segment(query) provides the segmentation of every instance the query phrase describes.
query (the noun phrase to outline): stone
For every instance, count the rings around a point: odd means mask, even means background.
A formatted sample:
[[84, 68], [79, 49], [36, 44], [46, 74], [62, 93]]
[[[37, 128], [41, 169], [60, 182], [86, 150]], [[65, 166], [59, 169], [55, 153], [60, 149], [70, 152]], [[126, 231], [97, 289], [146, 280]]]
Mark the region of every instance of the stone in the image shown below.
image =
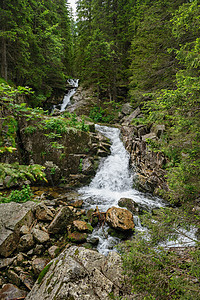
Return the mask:
[[81, 172], [84, 174], [88, 175], [90, 174], [94, 174], [94, 167], [91, 159], [89, 158], [85, 158], [84, 160], [83, 158]]
[[110, 254], [106, 257], [95, 251], [81, 247], [73, 246], [64, 250], [58, 257], [51, 261], [51, 265], [49, 264], [49, 268], [46, 273], [40, 281], [35, 283], [33, 288], [27, 296], [25, 300], [52, 299], [62, 299], [85, 300], [91, 299], [92, 300], [110, 300], [110, 293], [112, 293], [113, 297], [125, 299], [133, 299], [135, 298], [130, 296], [132, 295], [125, 283], [124, 277], [122, 273], [121, 258], [117, 253]]
[[1, 258], [0, 261], [0, 269], [6, 268], [7, 267], [13, 263], [16, 258], [16, 255], [15, 257], [9, 258], [3, 258], [5, 259]]
[[49, 241], [50, 239], [50, 237], [48, 233], [43, 231], [44, 230], [38, 230], [40, 229], [33, 228], [32, 231], [33, 236], [36, 241], [37, 242], [43, 244]]
[[91, 225], [84, 221], [76, 220], [72, 222], [74, 223], [73, 224], [77, 230], [83, 232], [87, 232], [91, 233], [93, 231], [93, 227]]
[[34, 270], [35, 275], [39, 275], [41, 271], [42, 271], [49, 261], [48, 259], [42, 258], [35, 258], [32, 262], [33, 272]]
[[47, 181], [48, 179], [48, 182], [55, 184], [59, 182], [61, 175], [61, 171], [59, 167], [52, 161], [46, 161], [44, 165], [45, 166], [45, 170], [44, 171], [46, 175]]
[[112, 207], [108, 209], [106, 213], [106, 221], [110, 227], [111, 227], [118, 230], [123, 231], [133, 230], [134, 229], [134, 225], [133, 216], [131, 212], [125, 209], [114, 207]]
[[55, 246], [51, 246], [48, 250], [48, 252], [51, 258], [55, 258], [59, 252], [59, 247], [54, 245]]
[[165, 130], [165, 125], [164, 124], [162, 125], [155, 125], [152, 130], [156, 135], [159, 139], [164, 132]]
[[82, 208], [83, 202], [83, 200], [76, 200], [76, 201], [72, 203], [70, 201], [70, 205], [76, 208]]
[[36, 207], [35, 211], [36, 217], [38, 220], [45, 221], [52, 221], [52, 220], [54, 216], [51, 210], [46, 206], [44, 202], [40, 202], [42, 203], [39, 203]]
[[76, 232], [70, 233], [69, 232], [68, 237], [72, 243], [73, 242], [79, 244], [86, 242], [87, 238], [87, 234], [86, 233], [82, 233], [78, 232], [74, 231]]
[[33, 239], [33, 235], [29, 233], [30, 234], [23, 235], [20, 239], [19, 243], [18, 248], [20, 251], [25, 251], [31, 249], [34, 245], [35, 244]]
[[89, 238], [88, 241], [91, 245], [96, 246], [97, 246], [99, 242], [99, 238], [97, 237], [91, 237], [93, 238]]
[[123, 118], [122, 123], [123, 127], [125, 125], [127, 125], [131, 124], [132, 120], [136, 118], [140, 113], [141, 111], [139, 107], [133, 111], [130, 115], [124, 118]]
[[7, 274], [10, 282], [13, 282], [11, 283], [17, 286], [19, 286], [21, 281], [19, 276], [12, 270], [8, 270]]
[[132, 107], [130, 103], [125, 103], [124, 105], [123, 103], [121, 110], [122, 114], [127, 115], [131, 113], [132, 109]]
[[22, 204], [13, 202], [0, 204], [0, 233], [1, 231], [0, 240], [0, 254], [1, 256], [8, 257], [17, 247], [20, 237], [20, 229], [23, 225], [27, 225], [29, 227], [32, 223], [34, 219], [33, 210], [36, 205], [37, 204], [31, 201], [27, 202]]
[[52, 234], [57, 234], [55, 233], [64, 232], [62, 231], [66, 230], [68, 224], [72, 223], [73, 218], [73, 214], [70, 209], [67, 206], [62, 208], [61, 209], [57, 214], [50, 224], [48, 228], [48, 232]]
[[31, 290], [34, 284], [34, 282], [31, 276], [26, 273], [28, 272], [20, 272], [20, 276], [19, 274], [20, 279], [25, 286], [30, 290]]
[[41, 244], [37, 244], [35, 248], [34, 249], [34, 254], [37, 255], [41, 255], [42, 254], [44, 250], [44, 246]]
[[118, 205], [121, 207], [126, 207], [130, 212], [134, 213], [138, 213], [139, 211], [139, 209], [138, 204], [131, 199], [129, 198], [122, 198], [118, 201]]
[[147, 134], [143, 136], [142, 135], [142, 140], [145, 141], [148, 139], [152, 140], [156, 140], [157, 138], [156, 134], [154, 132], [150, 132], [152, 133]]
[[16, 286], [12, 284], [8, 283], [10, 284], [6, 284], [2, 286], [4, 287], [0, 290], [0, 299], [3, 300], [7, 300], [20, 299], [24, 299], [26, 297], [27, 293], [26, 291], [20, 289]]
[[24, 235], [30, 233], [29, 227], [27, 225], [23, 225], [20, 229], [20, 235]]

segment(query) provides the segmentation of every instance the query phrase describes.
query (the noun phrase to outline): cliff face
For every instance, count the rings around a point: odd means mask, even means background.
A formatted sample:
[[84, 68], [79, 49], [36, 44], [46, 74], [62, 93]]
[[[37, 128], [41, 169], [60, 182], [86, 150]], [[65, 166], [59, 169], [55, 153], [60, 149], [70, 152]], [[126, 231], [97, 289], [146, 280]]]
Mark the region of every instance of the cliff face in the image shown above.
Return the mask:
[[163, 169], [164, 164], [166, 163], [166, 159], [163, 153], [159, 152], [155, 152], [151, 151], [147, 142], [147, 139], [154, 140], [159, 139], [161, 132], [162, 125], [160, 128], [161, 129], [155, 128], [151, 131], [144, 126], [135, 126], [128, 124], [122, 124], [122, 129], [121, 127], [123, 141], [127, 150], [130, 154], [130, 162], [131, 166], [135, 171], [136, 175], [135, 182], [138, 189], [156, 194], [158, 194], [159, 189], [160, 190], [168, 191], [168, 187], [165, 178], [167, 174], [166, 170]]

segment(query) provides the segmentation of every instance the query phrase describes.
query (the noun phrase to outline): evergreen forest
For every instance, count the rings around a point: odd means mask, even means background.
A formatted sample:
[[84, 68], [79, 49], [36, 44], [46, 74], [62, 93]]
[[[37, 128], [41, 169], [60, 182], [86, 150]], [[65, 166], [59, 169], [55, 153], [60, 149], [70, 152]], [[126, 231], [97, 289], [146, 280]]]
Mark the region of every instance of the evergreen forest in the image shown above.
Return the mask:
[[[161, 191], [160, 195], [169, 201], [171, 207], [179, 208], [175, 213], [169, 208], [156, 216], [163, 225], [159, 227], [149, 221], [149, 217], [144, 215], [144, 220], [152, 232], [152, 241], [146, 244], [138, 238], [125, 249], [121, 247], [125, 271], [130, 278], [134, 291], [144, 299], [199, 299], [200, 263], [200, 253], [199, 246], [192, 254], [193, 260], [180, 262], [177, 257], [157, 252], [153, 248], [158, 240], [162, 240], [164, 235], [173, 235], [170, 231], [171, 224], [194, 224], [200, 229], [200, 109], [200, 0], [77, 0], [76, 17], [73, 13], [67, 0], [0, 0], [0, 99], [1, 117], [6, 123], [0, 127], [0, 154], [11, 153], [15, 148], [15, 133], [17, 129], [16, 119], [26, 109], [20, 101], [9, 101], [13, 97], [23, 98], [27, 105], [30, 114], [35, 116], [48, 106], [48, 102], [62, 96], [65, 92], [67, 80], [71, 78], [79, 78], [80, 85], [85, 89], [92, 89], [98, 101], [90, 111], [89, 117], [95, 122], [117, 124], [117, 116], [125, 103], [129, 103], [133, 109], [140, 107], [143, 116], [132, 125], [152, 126], [152, 124], [165, 125], [165, 132], [158, 141], [147, 140], [153, 153], [163, 152], [168, 161], [163, 167], [167, 174], [166, 180], [169, 187], [168, 191]], [[43, 168], [37, 165], [32, 176], [42, 176]], [[1, 164], [0, 173], [4, 172], [5, 165]], [[5, 134], [4, 125], [10, 128]], [[8, 109], [8, 114], [3, 114]]]

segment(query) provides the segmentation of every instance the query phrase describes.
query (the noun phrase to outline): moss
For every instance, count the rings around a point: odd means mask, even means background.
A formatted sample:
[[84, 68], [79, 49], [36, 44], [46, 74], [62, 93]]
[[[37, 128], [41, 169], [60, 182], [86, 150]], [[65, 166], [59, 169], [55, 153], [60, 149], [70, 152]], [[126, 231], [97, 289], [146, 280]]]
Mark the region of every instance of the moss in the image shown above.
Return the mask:
[[79, 252], [79, 250], [77, 248], [75, 251], [75, 255], [78, 256]]
[[39, 275], [37, 280], [38, 284], [41, 284], [42, 280], [48, 271], [53, 262], [50, 262], [50, 263], [46, 265]]
[[87, 227], [89, 232], [92, 233], [93, 229], [93, 227], [88, 223], [87, 222]]

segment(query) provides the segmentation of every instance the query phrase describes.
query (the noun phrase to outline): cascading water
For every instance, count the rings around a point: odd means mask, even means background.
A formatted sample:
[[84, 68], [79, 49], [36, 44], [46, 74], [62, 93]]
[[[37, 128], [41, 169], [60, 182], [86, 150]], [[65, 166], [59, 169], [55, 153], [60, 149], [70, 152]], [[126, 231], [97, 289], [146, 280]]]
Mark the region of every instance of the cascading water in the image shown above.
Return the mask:
[[[129, 155], [120, 139], [120, 130], [116, 128], [96, 125], [96, 129], [112, 141], [111, 154], [106, 158], [102, 159], [96, 175], [89, 186], [80, 189], [79, 192], [84, 200], [85, 207], [95, 209], [98, 205], [99, 211], [104, 212], [112, 206], [118, 206], [118, 202], [120, 198], [131, 198], [136, 202], [150, 208], [160, 207], [164, 205], [161, 199], [157, 198], [149, 198], [138, 191], [132, 188], [133, 182], [133, 172], [130, 171], [129, 166]], [[98, 250], [105, 255], [113, 246], [120, 240], [112, 237], [104, 237], [108, 235], [104, 233], [108, 228], [100, 228], [93, 231], [92, 237], [98, 237], [99, 239]], [[136, 227], [141, 227], [138, 217], [135, 217]]]
[[76, 79], [68, 79], [68, 82], [70, 86], [74, 87], [75, 88], [70, 88], [70, 89], [66, 95], [64, 96], [63, 101], [61, 105], [60, 111], [62, 112], [65, 111], [66, 107], [70, 104], [70, 99], [75, 93], [78, 86], [78, 81], [80, 80]]

